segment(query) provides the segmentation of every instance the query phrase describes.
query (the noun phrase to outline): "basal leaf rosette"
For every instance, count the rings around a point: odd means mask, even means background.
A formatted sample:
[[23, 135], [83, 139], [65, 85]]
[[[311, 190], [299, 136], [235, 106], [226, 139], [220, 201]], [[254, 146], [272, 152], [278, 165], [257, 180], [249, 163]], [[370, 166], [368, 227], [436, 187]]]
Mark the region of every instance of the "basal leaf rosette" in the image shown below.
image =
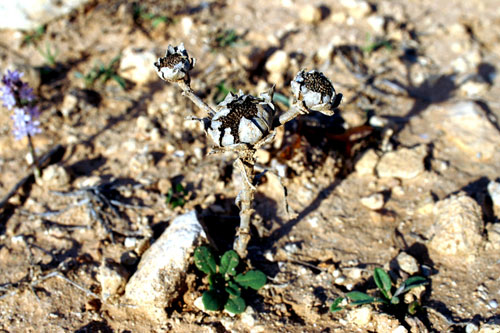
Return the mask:
[[169, 45], [166, 52], [165, 56], [158, 59], [158, 61], [154, 63], [157, 73], [160, 78], [165, 81], [172, 82], [189, 79], [189, 71], [193, 68], [195, 64], [195, 58], [190, 58], [182, 42], [179, 46], [175, 46]]
[[304, 113], [308, 113], [312, 111], [317, 111], [327, 115], [334, 115], [334, 109], [338, 107], [342, 98], [342, 94], [336, 94], [335, 90], [331, 82], [323, 73], [316, 70], [307, 71], [301, 70], [291, 83], [291, 87], [294, 98], [294, 104]]
[[253, 145], [270, 133], [275, 112], [275, 108], [272, 102], [272, 90], [257, 97], [245, 94], [241, 91], [237, 94], [229, 93], [223, 101], [217, 106], [217, 110], [215, 115], [205, 123], [206, 130], [208, 134], [218, 146], [225, 147], [240, 143]]

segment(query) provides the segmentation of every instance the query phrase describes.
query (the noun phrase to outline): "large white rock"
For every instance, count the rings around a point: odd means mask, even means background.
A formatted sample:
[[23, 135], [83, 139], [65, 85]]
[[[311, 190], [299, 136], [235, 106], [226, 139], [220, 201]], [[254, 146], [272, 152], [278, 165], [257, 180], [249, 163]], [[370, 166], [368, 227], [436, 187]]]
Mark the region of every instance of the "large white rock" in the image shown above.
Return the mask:
[[89, 0], [61, 0], [57, 1], [51, 0], [28, 0], [16, 1], [4, 0], [0, 2], [0, 29], [12, 29], [29, 30], [34, 29], [42, 25], [59, 16], [67, 14], [82, 4], [86, 3]]
[[131, 81], [137, 84], [143, 84], [157, 79], [157, 74], [153, 63], [157, 60], [157, 56], [153, 52], [141, 49], [131, 47], [127, 47], [123, 52], [120, 62], [119, 72], [122, 77]]
[[382, 178], [388, 178], [390, 177], [404, 179], [410, 179], [415, 177], [425, 171], [424, 163], [424, 159], [427, 154], [427, 149], [425, 145], [421, 145], [413, 148], [402, 148], [395, 151], [388, 152], [381, 157], [376, 169], [377, 175]]
[[171, 224], [158, 239], [143, 255], [136, 271], [127, 284], [125, 290], [125, 296], [127, 301], [137, 306], [146, 315], [153, 320], [162, 320], [166, 318], [165, 308], [171, 306], [172, 301], [179, 297], [179, 288], [185, 276], [195, 243], [200, 236], [206, 237], [198, 220], [195, 212], [191, 211], [174, 219]]

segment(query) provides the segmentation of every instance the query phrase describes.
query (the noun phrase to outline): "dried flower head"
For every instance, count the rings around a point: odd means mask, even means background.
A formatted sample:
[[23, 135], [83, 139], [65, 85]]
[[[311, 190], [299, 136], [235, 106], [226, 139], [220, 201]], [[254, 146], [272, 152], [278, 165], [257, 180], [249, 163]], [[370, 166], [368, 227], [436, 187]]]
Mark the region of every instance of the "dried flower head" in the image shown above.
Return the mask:
[[157, 73], [162, 80], [172, 82], [188, 79], [189, 77], [188, 72], [194, 67], [195, 63], [195, 59], [193, 58], [190, 59], [187, 52], [184, 47], [183, 42], [178, 46], [174, 47], [171, 45], [168, 46], [166, 53], [164, 57], [158, 59], [158, 61], [154, 63], [155, 68], [156, 66]]
[[224, 100], [218, 105], [216, 114], [210, 119], [205, 124], [206, 131], [217, 145], [224, 147], [239, 143], [244, 143], [253, 145], [270, 133], [275, 112], [275, 108], [272, 102], [272, 90], [261, 94], [259, 98], [249, 95], [244, 95], [241, 90], [237, 95], [229, 93]]
[[321, 72], [313, 70], [306, 72], [302, 69], [291, 83], [292, 91], [295, 99], [295, 103], [305, 112], [318, 111], [327, 115], [331, 115], [334, 113], [334, 109], [339, 105], [342, 98], [342, 94], [336, 94], [334, 87], [330, 80]]

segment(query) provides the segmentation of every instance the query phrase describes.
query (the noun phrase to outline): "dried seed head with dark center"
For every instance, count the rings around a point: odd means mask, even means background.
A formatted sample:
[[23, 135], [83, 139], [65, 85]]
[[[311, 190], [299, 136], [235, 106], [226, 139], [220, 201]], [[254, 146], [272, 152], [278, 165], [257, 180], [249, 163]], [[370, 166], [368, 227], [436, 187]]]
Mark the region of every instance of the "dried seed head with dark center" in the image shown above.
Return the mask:
[[313, 70], [306, 72], [302, 69], [291, 83], [292, 90], [295, 100], [295, 104], [306, 113], [312, 111], [318, 111], [328, 115], [334, 114], [334, 109], [339, 105], [343, 94], [336, 94], [334, 87], [330, 80], [321, 72]]
[[252, 145], [256, 143], [270, 132], [275, 111], [272, 101], [272, 92], [261, 94], [259, 98], [249, 95], [245, 95], [240, 91], [237, 95], [230, 93], [226, 96], [225, 100], [218, 105], [216, 114], [206, 125], [207, 132], [217, 145], [224, 147], [239, 143], [244, 143]]
[[161, 79], [171, 82], [182, 80], [189, 78], [188, 73], [195, 65], [195, 59], [192, 58], [190, 59], [187, 52], [184, 47], [183, 42], [179, 46], [175, 47], [171, 45], [168, 46], [166, 53], [164, 57], [158, 59], [158, 61], [154, 63], [157, 73]]

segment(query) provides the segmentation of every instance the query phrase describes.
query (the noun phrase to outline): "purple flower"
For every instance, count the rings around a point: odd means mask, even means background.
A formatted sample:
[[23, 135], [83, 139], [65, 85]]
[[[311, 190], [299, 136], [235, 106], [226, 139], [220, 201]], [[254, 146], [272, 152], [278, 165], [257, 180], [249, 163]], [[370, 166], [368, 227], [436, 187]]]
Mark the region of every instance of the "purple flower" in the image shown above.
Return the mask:
[[26, 112], [25, 108], [14, 108], [14, 112], [11, 117], [14, 123], [13, 133], [17, 141], [28, 135], [32, 136], [38, 133], [41, 133], [41, 129], [39, 128], [40, 122], [36, 120], [34, 120], [30, 112]]
[[23, 82], [19, 91], [19, 96], [21, 100], [25, 100], [30, 102], [34, 100], [35, 97], [33, 93], [33, 88], [30, 88], [28, 84]]
[[12, 88], [12, 86], [20, 82], [20, 78], [25, 74], [21, 72], [19, 72], [16, 70], [13, 71], [7, 70], [7, 73], [3, 76], [2, 81], [5, 85]]
[[0, 88], [1, 93], [2, 91], [2, 96], [0, 97], [4, 103], [2, 104], [10, 110], [16, 105], [16, 99], [14, 94], [12, 90], [9, 86], [4, 86]]

